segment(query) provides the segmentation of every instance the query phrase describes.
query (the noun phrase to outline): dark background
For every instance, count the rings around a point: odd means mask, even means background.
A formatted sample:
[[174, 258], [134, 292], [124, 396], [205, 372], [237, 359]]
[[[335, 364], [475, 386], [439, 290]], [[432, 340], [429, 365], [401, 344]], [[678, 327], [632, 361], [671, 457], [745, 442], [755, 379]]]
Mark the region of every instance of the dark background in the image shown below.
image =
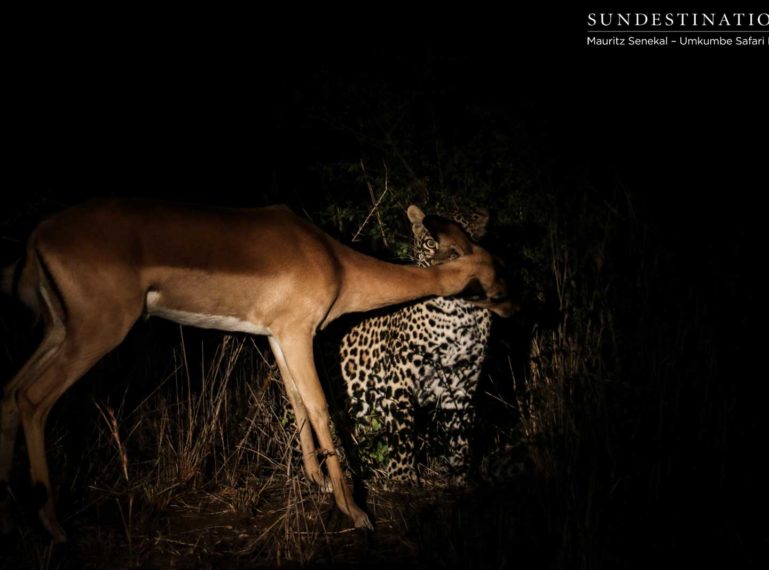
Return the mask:
[[192, 24], [183, 18], [155, 21], [149, 18], [112, 20], [84, 28], [37, 24], [18, 37], [8, 55], [6, 123], [14, 185], [69, 196], [99, 194], [156, 194], [203, 199], [210, 195], [265, 194], [277, 183], [299, 194], [313, 192], [301, 175], [311, 160], [340, 151], [305, 113], [311, 102], [329, 102], [333, 94], [320, 92], [318, 78], [331, 75], [351, 85], [374, 78], [421, 92], [442, 85], [458, 100], [510, 107], [525, 116], [536, 136], [545, 137], [553, 154], [585, 163], [612, 163], [626, 180], [656, 203], [661, 218], [698, 224], [718, 209], [722, 228], [755, 208], [743, 208], [758, 183], [765, 141], [766, 114], [762, 109], [761, 69], [766, 57], [766, 48], [703, 49], [597, 48], [585, 46], [585, 14], [533, 13], [508, 16], [480, 10], [425, 16], [392, 11], [343, 24], [326, 17], [305, 24], [276, 15]]
[[[5, 56], [9, 65], [4, 74], [4, 202], [12, 209], [39, 194], [63, 206], [95, 195], [141, 195], [220, 204], [247, 205], [287, 202], [296, 208], [314, 208], [322, 200], [312, 166], [318, 161], [357, 152], [353, 142], [313, 120], [307, 109], [335, 105], [324, 78], [332, 77], [349, 88], [374, 81], [411, 88], [417, 94], [443, 88], [453, 100], [509, 109], [521, 119], [532, 145], [552, 159], [553, 168], [582, 169], [600, 185], [602, 179], [618, 180], [630, 190], [642, 216], [670, 258], [663, 277], [701, 291], [716, 319], [716, 344], [702, 351], [718, 351], [722, 382], [735, 397], [733, 434], [727, 451], [735, 474], [727, 491], [702, 488], [690, 502], [724, 504], [743, 536], [765, 540], [765, 523], [751, 523], [750, 516], [763, 513], [764, 482], [756, 459], [766, 453], [760, 356], [763, 352], [763, 293], [759, 276], [765, 258], [762, 195], [767, 189], [766, 158], [769, 154], [765, 87], [761, 86], [767, 63], [767, 48], [588, 48], [584, 43], [586, 11], [569, 14], [550, 12], [505, 15], [481, 8], [419, 16], [401, 7], [390, 6], [361, 15], [354, 9], [336, 19], [318, 14], [261, 14], [212, 17], [208, 14], [111, 18], [69, 27], [54, 21], [26, 22]], [[14, 243], [3, 243], [3, 257], [13, 258]]]
[[[586, 10], [515, 13], [509, 16], [480, 8], [421, 14], [393, 7], [339, 16], [308, 12], [302, 21], [286, 13], [223, 16], [219, 14], [133, 15], [91, 23], [63, 24], [55, 19], [25, 22], [8, 52], [4, 92], [5, 200], [10, 209], [38, 194], [66, 205], [90, 196], [138, 195], [227, 204], [258, 205], [285, 201], [298, 208], [316, 206], [321, 199], [313, 164], [358, 153], [355, 142], [316, 120], [312, 109], [333, 108], [336, 94], [327, 85], [340, 84], [350, 89], [377, 81], [423, 93], [442, 90], [452, 101], [508, 110], [522, 122], [530, 143], [557, 168], [585, 170], [599, 185], [602, 177], [620, 181], [630, 189], [643, 214], [677, 256], [681, 275], [694, 276], [693, 285], [713, 278], [713, 273], [737, 274], [740, 291], [722, 300], [726, 331], [737, 325], [758, 326], [757, 272], [763, 243], [761, 193], [766, 191], [767, 121], [765, 88], [761, 84], [767, 53], [766, 48], [597, 48], [584, 45]], [[732, 350], [744, 355], [755, 335], [727, 333]], [[735, 354], [732, 365], [744, 366], [747, 358]]]

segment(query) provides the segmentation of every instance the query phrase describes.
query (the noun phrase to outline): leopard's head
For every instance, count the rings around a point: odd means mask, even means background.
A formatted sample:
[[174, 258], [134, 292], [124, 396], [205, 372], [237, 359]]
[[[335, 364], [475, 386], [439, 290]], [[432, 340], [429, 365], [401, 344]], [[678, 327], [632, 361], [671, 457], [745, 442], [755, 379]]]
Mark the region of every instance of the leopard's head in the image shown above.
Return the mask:
[[[407, 214], [412, 225], [412, 254], [418, 266], [425, 267], [432, 265], [439, 249], [439, 244], [430, 233], [423, 223], [425, 216], [424, 212], [414, 204], [407, 209]], [[448, 209], [437, 212], [439, 216], [457, 222], [473, 241], [477, 241], [485, 234], [489, 216], [488, 210], [482, 208], [473, 210]]]

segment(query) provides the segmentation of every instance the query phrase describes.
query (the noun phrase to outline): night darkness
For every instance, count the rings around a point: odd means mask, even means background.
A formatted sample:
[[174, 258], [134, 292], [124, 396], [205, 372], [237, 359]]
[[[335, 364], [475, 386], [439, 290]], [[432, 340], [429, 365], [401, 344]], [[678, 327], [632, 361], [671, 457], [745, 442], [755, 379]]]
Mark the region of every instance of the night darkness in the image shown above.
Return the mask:
[[[766, 470], [758, 466], [767, 444], [760, 362], [765, 351], [759, 271], [764, 263], [764, 213], [759, 200], [769, 186], [765, 72], [768, 48], [598, 49], [584, 46], [585, 12], [536, 14], [454, 13], [425, 17], [394, 10], [347, 25], [318, 18], [308, 25], [274, 17], [172, 19], [126, 26], [111, 22], [85, 29], [34, 26], [14, 40], [6, 56], [3, 133], [5, 156], [0, 259], [4, 266], [20, 255], [21, 241], [43, 216], [95, 196], [142, 196], [226, 206], [258, 206], [285, 202], [343, 241], [352, 233], [320, 215], [338, 196], [340, 208], [358, 191], [365, 216], [368, 191], [330, 179], [319, 165], [356, 163], [364, 156], [379, 165], [388, 152], [353, 131], [357, 125], [387, 125], [394, 108], [402, 112], [406, 132], [467, 148], [467, 141], [513, 140], [515, 162], [527, 170], [533, 196], [546, 187], [560, 216], [575, 204], [621, 209], [606, 255], [613, 275], [604, 300], [616, 319], [616, 348], [599, 412], [576, 413], [585, 457], [556, 463], [570, 468], [549, 478], [526, 474], [505, 488], [502, 501], [488, 487], [434, 512], [481, 521], [476, 527], [431, 528], [421, 519], [407, 546], [390, 560], [404, 567], [681, 567], [714, 561], [737, 567], [759, 567], [767, 549]], [[507, 350], [524, 370], [524, 340], [534, 327], [553, 327], [559, 317], [545, 285], [543, 297], [520, 283], [521, 315], [497, 327], [489, 368], [492, 377], [507, 366]], [[349, 534], [333, 538], [335, 552], [356, 545], [348, 557], [324, 552], [305, 564], [390, 567], [378, 541]], [[572, 476], [594, 486], [593, 528], [578, 516], [552, 514], [553, 489]], [[100, 560], [75, 540], [51, 555], [63, 567], [102, 567], [109, 558], [167, 568], [168, 559], [113, 549]], [[10, 330], [31, 325], [6, 299], [0, 333], [6, 337], [0, 380], [7, 381], [29, 348]], [[3, 541], [0, 563], [36, 565], [31, 544], [46, 544], [28, 506], [16, 518], [26, 527], [23, 552]], [[215, 554], [177, 561], [183, 567], [248, 567], [250, 559]], [[490, 241], [508, 253], [528, 230], [501, 225]], [[108, 398], [97, 370], [77, 394]], [[130, 340], [114, 362], [136, 361], [142, 341]], [[75, 512], [79, 491], [61, 491], [60, 512]], [[483, 500], [511, 506], [512, 512], [484, 514]], [[152, 331], [159, 342], [178, 343], [177, 329]], [[592, 420], [606, 423], [606, 441], [593, 441]], [[381, 257], [392, 256], [380, 243], [364, 242], [360, 247]], [[488, 207], [502, 211], [505, 188], [484, 194], [501, 201]], [[442, 541], [457, 545], [451, 556], [439, 554]], [[23, 453], [17, 453], [17, 472], [25, 473]], [[457, 182], [449, 191], [473, 193]], [[476, 532], [476, 543], [456, 536]], [[203, 341], [215, 344], [221, 337], [202, 335]], [[508, 536], [494, 524], [515, 527]], [[93, 514], [84, 525], [102, 525]], [[102, 377], [120, 366], [107, 364]], [[590, 407], [588, 398], [569, 400]]]

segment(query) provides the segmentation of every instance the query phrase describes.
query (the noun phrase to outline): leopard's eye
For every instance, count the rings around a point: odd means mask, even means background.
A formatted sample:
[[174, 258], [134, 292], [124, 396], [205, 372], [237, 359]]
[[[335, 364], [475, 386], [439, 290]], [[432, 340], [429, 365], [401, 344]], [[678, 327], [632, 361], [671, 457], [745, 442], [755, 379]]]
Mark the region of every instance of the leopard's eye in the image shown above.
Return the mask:
[[454, 251], [452, 251], [449, 256], [449, 260], [453, 260], [452, 261], [457, 259], [460, 257], [458, 252]]

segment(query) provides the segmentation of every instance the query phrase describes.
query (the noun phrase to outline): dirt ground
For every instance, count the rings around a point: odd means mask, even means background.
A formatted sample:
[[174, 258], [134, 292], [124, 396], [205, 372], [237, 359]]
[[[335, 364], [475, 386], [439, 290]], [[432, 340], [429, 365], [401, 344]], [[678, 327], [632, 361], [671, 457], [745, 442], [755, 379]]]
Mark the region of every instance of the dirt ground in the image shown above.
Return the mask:
[[512, 516], [510, 491], [479, 489], [462, 491], [426, 486], [387, 491], [371, 486], [364, 499], [376, 528], [374, 532], [352, 529], [350, 521], [335, 508], [331, 497], [316, 491], [297, 477], [273, 477], [268, 480], [252, 480], [237, 488], [225, 487], [209, 491], [178, 492], [163, 511], [152, 511], [131, 495], [107, 497], [79, 513], [66, 513], [62, 518], [70, 540], [64, 545], [51, 545], [32, 512], [21, 513], [20, 527], [4, 539], [2, 568], [145, 568], [218, 568], [333, 567], [347, 568], [510, 567], [513, 561], [510, 531], [517, 532]]

